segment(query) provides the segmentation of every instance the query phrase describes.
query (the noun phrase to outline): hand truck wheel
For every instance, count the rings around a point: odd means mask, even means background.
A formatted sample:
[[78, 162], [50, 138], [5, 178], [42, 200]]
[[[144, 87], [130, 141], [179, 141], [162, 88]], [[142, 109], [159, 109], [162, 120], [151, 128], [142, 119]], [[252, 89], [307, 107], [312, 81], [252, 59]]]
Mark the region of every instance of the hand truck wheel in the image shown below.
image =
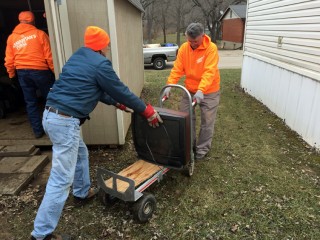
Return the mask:
[[117, 199], [117, 198], [114, 197], [107, 193], [102, 189], [100, 187], [98, 194], [98, 198], [103, 205], [108, 206], [109, 206], [115, 203]]
[[141, 223], [145, 223], [151, 218], [153, 214], [156, 209], [156, 200], [153, 194], [149, 193], [144, 193], [142, 197], [136, 202], [134, 203], [133, 208], [133, 215], [134, 219]]

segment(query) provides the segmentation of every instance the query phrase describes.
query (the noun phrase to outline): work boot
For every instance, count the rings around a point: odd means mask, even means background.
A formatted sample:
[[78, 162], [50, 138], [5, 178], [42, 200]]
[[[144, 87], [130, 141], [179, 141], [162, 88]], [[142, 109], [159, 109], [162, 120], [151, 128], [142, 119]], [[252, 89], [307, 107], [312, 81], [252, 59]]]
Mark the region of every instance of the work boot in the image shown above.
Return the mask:
[[[43, 240], [73, 240], [74, 238], [72, 236], [64, 234], [58, 235], [60, 234], [50, 234], [46, 236]], [[32, 236], [31, 235], [31, 240], [36, 240], [36, 238]]]
[[39, 133], [35, 133], [35, 138], [38, 138], [36, 139], [43, 137], [45, 133], [44, 131], [43, 131]]
[[88, 192], [88, 195], [84, 198], [82, 198], [74, 196], [74, 203], [75, 207], [79, 207], [83, 206], [89, 202], [89, 201], [93, 200], [95, 196], [98, 192], [98, 189], [96, 188], [90, 188]]

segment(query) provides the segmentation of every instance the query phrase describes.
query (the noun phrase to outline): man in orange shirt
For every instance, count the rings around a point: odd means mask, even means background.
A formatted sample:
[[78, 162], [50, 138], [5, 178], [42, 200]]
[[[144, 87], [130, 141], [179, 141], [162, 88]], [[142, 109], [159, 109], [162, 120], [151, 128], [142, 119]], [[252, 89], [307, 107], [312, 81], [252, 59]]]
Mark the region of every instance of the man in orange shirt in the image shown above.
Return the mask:
[[10, 78], [13, 78], [17, 74], [21, 87], [23, 91], [26, 108], [31, 125], [36, 138], [40, 138], [45, 134], [42, 126], [40, 113], [39, 113], [36, 90], [39, 89], [42, 96], [46, 99], [48, 93], [54, 82], [54, 77], [53, 72], [54, 70], [48, 35], [34, 26], [35, 20], [33, 13], [29, 11], [24, 11], [19, 14], [19, 23], [14, 29], [12, 34], [8, 37], [6, 50], [5, 65]]
[[[176, 84], [182, 76], [186, 77], [185, 82], [185, 86], [200, 107], [201, 111], [201, 125], [198, 139], [196, 142], [196, 131], [195, 126], [196, 118], [194, 113], [193, 115], [193, 137], [195, 158], [199, 160], [204, 158], [210, 149], [214, 130], [214, 125], [218, 106], [220, 98], [220, 76], [218, 66], [219, 57], [216, 45], [212, 43], [210, 37], [205, 34], [202, 24], [198, 23], [191, 23], [187, 28], [185, 33], [188, 41], [179, 47], [178, 55], [173, 68], [167, 81], [167, 84]], [[180, 111], [189, 112], [189, 104], [187, 95], [185, 94], [181, 100]], [[168, 98], [170, 93], [170, 88], [166, 88], [164, 93]]]

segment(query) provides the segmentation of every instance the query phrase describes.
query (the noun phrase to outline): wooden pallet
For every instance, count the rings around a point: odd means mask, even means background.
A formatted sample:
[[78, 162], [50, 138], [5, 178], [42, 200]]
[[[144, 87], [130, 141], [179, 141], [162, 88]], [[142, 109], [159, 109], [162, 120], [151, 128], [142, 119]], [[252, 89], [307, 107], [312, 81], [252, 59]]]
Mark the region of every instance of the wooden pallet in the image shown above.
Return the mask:
[[[134, 163], [128, 167], [119, 172], [118, 175], [120, 175], [124, 177], [132, 179], [135, 183], [135, 187], [139, 186], [141, 184], [150, 178], [160, 170], [162, 170], [165, 168], [151, 163], [149, 163], [143, 160], [138, 160], [138, 161]], [[128, 183], [123, 181], [119, 179], [117, 179], [117, 191], [122, 193], [126, 191], [128, 189], [129, 185]], [[107, 187], [112, 188], [112, 178], [106, 180], [105, 183]]]

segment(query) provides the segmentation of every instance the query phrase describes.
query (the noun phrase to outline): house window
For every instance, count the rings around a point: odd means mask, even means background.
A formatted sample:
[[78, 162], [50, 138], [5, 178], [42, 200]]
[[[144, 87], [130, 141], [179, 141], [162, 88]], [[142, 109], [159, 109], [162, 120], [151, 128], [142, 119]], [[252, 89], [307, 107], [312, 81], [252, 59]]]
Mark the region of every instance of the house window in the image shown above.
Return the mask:
[[232, 13], [234, 12], [230, 11], [230, 18], [232, 18]]

